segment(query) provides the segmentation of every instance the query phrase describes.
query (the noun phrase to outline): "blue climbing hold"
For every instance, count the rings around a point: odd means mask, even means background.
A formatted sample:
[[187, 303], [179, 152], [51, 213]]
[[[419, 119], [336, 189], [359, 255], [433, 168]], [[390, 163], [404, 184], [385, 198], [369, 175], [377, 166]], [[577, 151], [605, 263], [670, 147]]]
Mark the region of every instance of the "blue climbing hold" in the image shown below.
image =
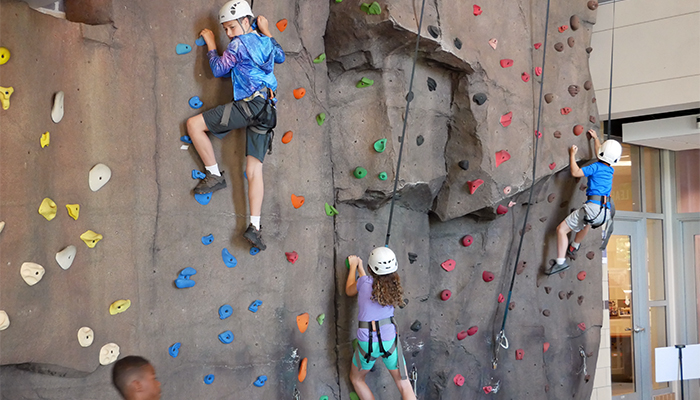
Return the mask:
[[207, 176], [202, 172], [198, 170], [194, 169], [193, 168], [191, 175], [192, 175], [192, 179], [203, 179]]
[[191, 46], [186, 44], [181, 43], [176, 45], [176, 53], [179, 55], [181, 55], [189, 53], [191, 50]]
[[262, 301], [260, 300], [256, 300], [249, 306], [248, 310], [254, 313], [255, 313], [258, 311], [258, 307], [262, 305]]
[[168, 351], [170, 356], [171, 356], [174, 358], [176, 358], [179, 354], [179, 350], [181, 346], [181, 344], [182, 343], [178, 342], [169, 347]]
[[203, 105], [203, 103], [198, 96], [194, 96], [189, 99], [189, 104], [191, 108], [196, 109], [201, 108]]
[[194, 194], [195, 200], [202, 205], [206, 205], [210, 202], [212, 195], [212, 193], [207, 193], [203, 194]]
[[219, 308], [219, 316], [221, 320], [225, 319], [231, 316], [233, 311], [233, 308], [229, 305], [224, 305]]
[[221, 342], [225, 344], [229, 344], [234, 340], [234, 336], [232, 332], [228, 330], [219, 335], [218, 337]]
[[232, 268], [236, 266], [237, 265], [237, 261], [235, 257], [231, 255], [231, 254], [225, 247], [222, 251], [222, 258], [225, 264], [228, 268]]
[[209, 374], [204, 377], [204, 383], [208, 385], [212, 384], [214, 381], [215, 377], [213, 374]]
[[175, 286], [180, 289], [186, 288], [190, 288], [194, 286], [195, 286], [196, 282], [187, 278], [177, 278], [175, 281]]
[[250, 248], [250, 255], [257, 255], [260, 251], [260, 249], [254, 246]]
[[267, 376], [263, 375], [261, 377], [260, 375], [254, 383], [254, 386], [259, 387], [260, 387], [264, 386], [267, 380]]
[[202, 36], [201, 36], [195, 41], [196, 45], [200, 46], [204, 46], [206, 43]]
[[197, 274], [197, 270], [191, 267], [186, 267], [180, 272], [179, 277], [188, 279], [193, 275]]
[[208, 245], [212, 243], [214, 239], [214, 238], [213, 234], [209, 234], [211, 235], [203, 236], [201, 239], [201, 240], [204, 245]]
[[192, 140], [191, 139], [188, 135], [183, 135], [185, 136], [181, 136], [180, 139], [181, 141], [188, 144], [192, 144]]

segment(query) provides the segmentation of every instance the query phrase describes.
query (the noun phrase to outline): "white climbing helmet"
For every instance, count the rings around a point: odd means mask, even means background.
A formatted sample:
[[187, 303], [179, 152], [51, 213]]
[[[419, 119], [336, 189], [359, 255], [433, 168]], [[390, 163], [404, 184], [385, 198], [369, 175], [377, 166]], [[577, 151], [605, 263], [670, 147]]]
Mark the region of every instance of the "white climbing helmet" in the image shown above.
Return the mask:
[[219, 23], [222, 23], [242, 18], [246, 16], [255, 17], [250, 6], [246, 1], [242, 0], [231, 0], [223, 5], [219, 12]]
[[622, 152], [622, 147], [618, 141], [614, 140], [606, 140], [602, 145], [599, 150], [598, 159], [611, 165], [619, 162]]
[[380, 275], [387, 275], [397, 271], [398, 265], [395, 254], [392, 250], [387, 247], [378, 247], [371, 252], [368, 259], [368, 265], [375, 274]]

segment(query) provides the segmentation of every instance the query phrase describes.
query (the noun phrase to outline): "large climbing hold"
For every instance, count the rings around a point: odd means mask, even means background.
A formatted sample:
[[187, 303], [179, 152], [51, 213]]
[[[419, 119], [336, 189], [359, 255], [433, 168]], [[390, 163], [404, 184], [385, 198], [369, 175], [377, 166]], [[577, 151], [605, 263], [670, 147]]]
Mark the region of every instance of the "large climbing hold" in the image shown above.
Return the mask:
[[236, 266], [237, 264], [237, 260], [225, 247], [222, 251], [222, 257], [223, 261], [228, 268], [232, 268]]
[[131, 301], [128, 299], [121, 299], [123, 300], [118, 300], [114, 302], [110, 305], [109, 310], [110, 315], [115, 315], [123, 312], [127, 310], [131, 305]]
[[512, 112], [508, 112], [508, 113], [501, 116], [500, 121], [500, 122], [503, 127], [507, 127], [511, 124], [512, 120], [513, 113]]
[[79, 204], [67, 204], [66, 206], [69, 216], [75, 220], [77, 220], [79, 216], [80, 207]]
[[467, 181], [467, 182], [469, 189], [470, 194], [474, 194], [478, 187], [482, 185], [485, 182], [481, 179], [477, 179], [473, 181]]
[[291, 251], [293, 252], [285, 252], [285, 254], [287, 261], [293, 264], [297, 261], [298, 257], [298, 253], [295, 251]]
[[42, 215], [46, 220], [50, 221], [55, 218], [57, 211], [57, 206], [55, 202], [49, 198], [44, 198], [37, 212]]
[[89, 248], [94, 248], [96, 245], [103, 237], [102, 235], [95, 232], [91, 230], [87, 230], [89, 231], [84, 232], [80, 237]]
[[3, 111], [9, 109], [10, 105], [10, 97], [13, 93], [15, 88], [11, 87], [1, 87], [0, 85], [0, 101], [2, 104]]
[[496, 167], [500, 166], [503, 162], [508, 161], [511, 157], [511, 156], [507, 150], [502, 150], [495, 153], [496, 159], [495, 157]]
[[305, 198], [302, 196], [297, 196], [293, 194], [291, 196], [291, 201], [294, 208], [297, 209], [301, 207], [304, 203], [305, 202]]
[[99, 163], [92, 168], [89, 173], [89, 187], [93, 192], [97, 191], [103, 187], [111, 178], [111, 169], [107, 166], [105, 164]]
[[303, 333], [307, 330], [309, 322], [309, 315], [308, 313], [305, 313], [298, 315], [296, 319], [298, 328], [301, 333]]
[[20, 275], [27, 285], [32, 286], [38, 283], [43, 277], [45, 273], [45, 269], [40, 265], [36, 263], [30, 262], [24, 262], [20, 268]]
[[570, 23], [571, 29], [575, 31], [579, 29], [580, 27], [580, 20], [578, 16], [576, 15], [572, 15], [570, 18]]
[[307, 358], [303, 358], [300, 364], [299, 370], [298, 377], [299, 382], [303, 382], [305, 379], [307, 375], [307, 368], [308, 360]]
[[77, 248], [73, 245], [70, 245], [62, 250], [56, 253], [55, 258], [60, 267], [64, 270], [67, 270], [72, 264], [74, 260], [75, 256], [77, 252]]

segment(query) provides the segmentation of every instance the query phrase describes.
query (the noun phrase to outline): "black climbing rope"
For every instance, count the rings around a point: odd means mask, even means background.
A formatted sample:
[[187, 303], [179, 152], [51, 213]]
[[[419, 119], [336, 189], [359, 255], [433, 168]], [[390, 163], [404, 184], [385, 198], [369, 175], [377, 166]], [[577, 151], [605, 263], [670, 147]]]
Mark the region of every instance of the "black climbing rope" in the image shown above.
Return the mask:
[[401, 163], [403, 146], [404, 146], [410, 104], [414, 97], [412, 90], [418, 54], [420, 38], [425, 5], [425, 0], [423, 0], [422, 3], [420, 15], [412, 68], [408, 92], [406, 96], [406, 105], [403, 123], [402, 133], [400, 143], [400, 147], [393, 190], [391, 199], [390, 212], [385, 243], [385, 247], [388, 247], [390, 238], [394, 207]]
[[612, 97], [613, 69], [614, 42], [615, 26], [615, 12], [616, 0], [613, 0], [613, 9], [612, 28], [611, 32], [612, 36], [611, 41], [610, 69], [609, 87], [609, 91], [608, 112], [607, 125], [605, 129], [606, 140], [610, 139], [612, 127], [611, 124], [611, 113], [612, 101]]
[[494, 346], [492, 364], [493, 369], [497, 369], [498, 359], [498, 354], [501, 347], [507, 349], [509, 345], [505, 332], [505, 327], [516, 276], [517, 269], [524, 239], [528, 218], [533, 196], [536, 179], [536, 171], [538, 146], [540, 137], [540, 126], [542, 110], [543, 90], [543, 86], [545, 74], [545, 66], [547, 47], [548, 28], [550, 12], [550, 0], [548, 0], [545, 23], [545, 29], [544, 48], [542, 60], [542, 74], [540, 82], [539, 100], [536, 129], [535, 134], [535, 144], [533, 156], [532, 181], [529, 196], [522, 228], [512, 276], [501, 328], [495, 339]]

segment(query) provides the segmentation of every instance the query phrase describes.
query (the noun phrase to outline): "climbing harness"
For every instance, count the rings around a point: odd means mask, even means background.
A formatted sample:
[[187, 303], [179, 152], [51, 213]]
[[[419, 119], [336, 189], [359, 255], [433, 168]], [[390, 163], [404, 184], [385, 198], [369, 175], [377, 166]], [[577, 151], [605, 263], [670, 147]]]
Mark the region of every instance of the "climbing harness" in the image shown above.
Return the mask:
[[299, 391], [298, 390], [296, 386], [294, 387], [293, 398], [295, 400], [300, 400], [300, 396], [301, 396]]
[[[272, 144], [274, 137], [274, 129], [277, 123], [276, 102], [275, 93], [269, 88], [265, 88], [257, 91], [249, 97], [243, 100], [230, 102], [225, 105], [220, 122], [220, 125], [224, 126], [228, 125], [231, 112], [234, 106], [245, 116], [248, 121], [253, 121], [255, 125], [249, 126], [252, 131], [259, 134], [269, 134], [268, 145], [268, 154], [272, 154]], [[254, 115], [248, 103], [258, 96], [264, 99], [265, 103], [258, 113]]]
[[[368, 351], [364, 351], [358, 344], [354, 355], [357, 365], [361, 367], [360, 357], [364, 358], [367, 363], [378, 359], [371, 356], [373, 349], [373, 337], [372, 332], [376, 333], [378, 341], [379, 348], [384, 358], [388, 358], [397, 350], [397, 366], [400, 372], [402, 381], [408, 378], [405, 361], [399, 336], [399, 330], [394, 317], [390, 317], [376, 321], [358, 321], [358, 327], [369, 331]], [[381, 327], [389, 324], [393, 324], [396, 331], [395, 339], [391, 347], [387, 350], [384, 348], [381, 336]]]
[[[539, 98], [535, 139], [535, 143], [533, 155], [532, 182], [530, 189], [529, 197], [524, 218], [521, 232], [526, 232], [526, 228], [533, 197], [534, 189], [536, 178], [537, 156], [540, 134], [539, 135], [542, 110], [543, 88], [545, 73], [545, 65], [547, 50], [548, 29], [550, 13], [550, 0], [548, 0], [545, 23], [545, 35], [543, 48], [544, 48], [542, 60], [542, 74], [540, 83]], [[492, 367], [495, 371], [498, 365], [498, 355], [501, 347], [508, 349], [508, 340], [506, 336], [505, 327], [509, 310], [509, 306], [511, 299], [513, 290], [520, 256], [525, 235], [523, 233], [520, 238], [512, 275], [507, 301], [505, 303], [505, 309], [501, 328], [493, 344], [493, 350]]]
[[417, 396], [417, 383], [418, 377], [417, 370], [414, 363], [413, 365], [412, 363], [411, 375], [410, 373], [409, 379], [415, 395]]

